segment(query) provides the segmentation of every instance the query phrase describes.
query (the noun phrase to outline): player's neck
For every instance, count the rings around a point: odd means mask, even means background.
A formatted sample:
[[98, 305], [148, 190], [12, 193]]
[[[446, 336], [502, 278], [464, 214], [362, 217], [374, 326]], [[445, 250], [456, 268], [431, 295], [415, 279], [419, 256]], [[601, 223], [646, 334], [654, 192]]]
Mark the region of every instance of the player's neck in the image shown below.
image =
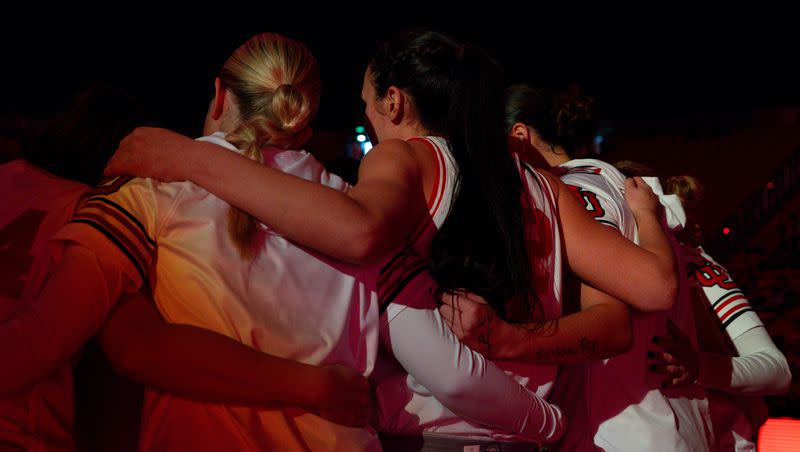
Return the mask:
[[572, 159], [561, 146], [556, 146], [548, 149], [541, 153], [546, 161], [551, 167], [555, 167], [563, 164], [568, 162]]

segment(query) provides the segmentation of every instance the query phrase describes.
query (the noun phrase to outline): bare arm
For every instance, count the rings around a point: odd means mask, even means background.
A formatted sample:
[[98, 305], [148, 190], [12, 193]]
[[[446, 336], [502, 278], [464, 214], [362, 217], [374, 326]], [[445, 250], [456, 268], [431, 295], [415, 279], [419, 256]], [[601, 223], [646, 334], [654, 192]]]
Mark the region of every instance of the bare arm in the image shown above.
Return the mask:
[[164, 321], [150, 298], [142, 294], [134, 294], [123, 300], [111, 316], [102, 331], [100, 338], [103, 348], [117, 372], [152, 387], [184, 397], [208, 402], [263, 406], [276, 403], [285, 403], [304, 407], [332, 421], [345, 425], [364, 426], [368, 418], [369, 382], [355, 370], [339, 366], [317, 367], [265, 354], [218, 333], [188, 325], [170, 324]]
[[4, 363], [0, 382], [0, 395], [5, 395], [34, 383], [68, 361], [92, 335], [98, 331], [114, 303], [122, 292], [123, 278], [122, 273], [110, 266], [103, 266], [92, 251], [80, 245], [68, 245], [61, 260], [53, 270], [44, 288], [37, 299], [26, 309], [0, 324], [0, 362]]
[[466, 345], [492, 359], [533, 362], [544, 364], [567, 364], [607, 358], [627, 351], [632, 343], [632, 328], [629, 309], [625, 304], [586, 285], [581, 285], [581, 311], [547, 322], [520, 324], [511, 324], [504, 321], [479, 297], [473, 294], [447, 294], [443, 296], [443, 304], [440, 308], [442, 316], [459, 339]]
[[[677, 279], [674, 256], [669, 240], [658, 219], [657, 212], [658, 201], [644, 182], [635, 183], [630, 179], [626, 181], [626, 198], [636, 218], [640, 236], [640, 246], [635, 245], [614, 231], [594, 221], [574, 197], [569, 194], [565, 185], [553, 176], [546, 174], [554, 187], [558, 187], [558, 201], [568, 263], [574, 272], [588, 284], [643, 311], [667, 310], [673, 305], [677, 289]], [[649, 207], [637, 207], [637, 199], [631, 200], [630, 195], [643, 198], [652, 197]]]
[[376, 146], [361, 163], [358, 184], [345, 193], [286, 174], [209, 143], [199, 142], [162, 129], [140, 128], [124, 140], [106, 171], [111, 174], [128, 173], [164, 180], [190, 180], [230, 203], [251, 214], [287, 238], [339, 259], [356, 263], [371, 262], [395, 248], [408, 237], [426, 212], [420, 172], [407, 143], [397, 140], [388, 140]]

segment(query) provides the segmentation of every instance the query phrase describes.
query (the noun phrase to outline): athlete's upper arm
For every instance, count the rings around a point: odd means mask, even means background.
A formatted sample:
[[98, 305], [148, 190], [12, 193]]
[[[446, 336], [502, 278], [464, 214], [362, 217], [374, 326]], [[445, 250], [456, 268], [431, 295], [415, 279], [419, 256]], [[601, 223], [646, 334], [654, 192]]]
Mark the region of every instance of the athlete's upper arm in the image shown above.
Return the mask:
[[559, 212], [564, 237], [566, 257], [570, 267], [583, 281], [600, 290], [635, 307], [647, 306], [649, 300], [661, 300], [665, 298], [665, 294], [674, 293], [674, 287], [668, 279], [662, 281], [662, 273], [653, 254], [639, 247], [624, 237], [618, 232], [595, 221], [568, 191], [566, 185], [554, 178], [560, 194], [558, 198]]
[[412, 156], [410, 144], [396, 140], [389, 140], [377, 146], [366, 156], [360, 167], [358, 184], [350, 189], [347, 194], [361, 205], [367, 215], [369, 226], [361, 236], [365, 243], [365, 255], [375, 257], [383, 255], [407, 240], [427, 212], [426, 202], [423, 188], [421, 172], [416, 161]]
[[91, 249], [104, 262], [115, 262], [133, 285], [122, 288], [127, 291], [136, 291], [147, 278], [155, 262], [157, 240], [163, 226], [168, 223], [169, 215], [173, 214], [182, 190], [182, 184], [161, 184], [149, 179], [121, 178], [113, 179], [87, 193], [83, 198], [71, 220], [55, 235], [54, 240], [62, 245], [69, 243], [76, 243]]
[[79, 245], [68, 245], [62, 258], [53, 269], [41, 293], [28, 307], [0, 325], [0, 343], [15, 345], [0, 348], [0, 362], [4, 363], [4, 374], [0, 381], [0, 392], [5, 393], [33, 383], [63, 364], [78, 351], [85, 341], [98, 331], [126, 282], [125, 278], [116, 266], [104, 264], [91, 250]]

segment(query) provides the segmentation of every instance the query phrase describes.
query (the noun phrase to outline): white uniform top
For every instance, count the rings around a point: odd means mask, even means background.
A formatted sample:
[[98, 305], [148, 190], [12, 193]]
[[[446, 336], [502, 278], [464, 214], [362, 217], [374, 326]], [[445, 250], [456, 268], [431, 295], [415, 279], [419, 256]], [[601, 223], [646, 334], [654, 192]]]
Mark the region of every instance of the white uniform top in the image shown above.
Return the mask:
[[706, 310], [712, 311], [717, 321], [705, 327], [710, 328], [722, 328], [734, 349], [728, 348], [727, 353], [733, 353], [730, 392], [719, 390], [708, 390], [709, 403], [718, 450], [755, 451], [756, 447], [752, 440], [753, 427], [748, 416], [752, 414], [755, 418], [766, 413], [766, 406], [761, 398], [754, 394], [775, 392], [774, 386], [779, 386], [780, 376], [789, 381], [789, 373], [785, 358], [772, 342], [765, 330], [761, 321], [738, 286], [733, 280], [726, 269], [707, 254], [702, 248], [683, 244], [683, 248], [690, 285], [701, 290]]
[[[383, 314], [381, 324], [381, 342], [387, 353], [381, 352], [373, 377], [379, 408], [379, 426], [382, 431], [404, 434], [424, 433], [482, 438], [553, 441], [563, 430], [563, 420], [558, 410], [542, 402], [549, 392], [555, 378], [558, 366], [503, 362], [494, 363], [527, 389], [515, 384], [485, 358], [459, 343], [435, 310], [435, 298], [429, 295], [436, 288], [424, 267], [428, 259], [431, 240], [444, 221], [455, 198], [455, 185], [458, 169], [445, 140], [430, 137], [426, 140], [437, 155], [440, 176], [429, 205], [431, 216], [409, 248], [400, 253], [382, 269], [378, 286]], [[537, 252], [534, 258], [535, 281], [544, 283], [536, 286], [546, 320], [561, 316], [561, 239], [554, 194], [546, 179], [527, 166], [522, 167], [517, 159], [525, 187], [532, 198], [532, 212], [528, 212], [528, 238]], [[491, 391], [476, 391], [459, 382], [464, 377], [436, 374], [437, 361], [455, 361], [460, 368], [468, 370], [467, 377], [484, 380]], [[432, 322], [453, 346], [445, 350], [440, 348], [413, 323], [423, 321]], [[429, 364], [421, 368], [410, 365], [410, 353], [425, 357]], [[495, 428], [487, 428], [474, 422], [479, 415], [493, 417]], [[451, 401], [466, 398], [471, 402], [454, 408]], [[529, 414], [532, 406], [537, 410], [539, 419]]]
[[[699, 403], [690, 402], [684, 393], [677, 394], [679, 401], [666, 396], [659, 390], [660, 380], [648, 372], [646, 355], [652, 338], [666, 333], [666, 319], [674, 313], [645, 313], [632, 310], [633, 344], [629, 351], [615, 357], [586, 364], [566, 366], [562, 368], [552, 400], [564, 409], [570, 426], [561, 445], [564, 450], [593, 450], [597, 447], [607, 450], [695, 451], [708, 449], [709, 439], [706, 430], [710, 430], [706, 401], [701, 389]], [[574, 159], [553, 170], [582, 201], [586, 208], [596, 220], [620, 231], [625, 237], [638, 244], [638, 232], [634, 216], [624, 199], [624, 175], [608, 163], [592, 159]], [[685, 313], [691, 314], [691, 306], [687, 297], [676, 300], [676, 309], [682, 304], [687, 306], [678, 316], [685, 320], [675, 322], [694, 339], [693, 326], [686, 327]], [[700, 388], [692, 387], [693, 394]], [[682, 292], [688, 294], [684, 285]]]
[[708, 302], [731, 340], [735, 340], [739, 336], [753, 328], [764, 325], [750, 305], [742, 291], [729, 275], [728, 271], [705, 252], [702, 247], [693, 247], [686, 245], [682, 245], [687, 262], [687, 272], [691, 283], [701, 288]]
[[[0, 324], [28, 307], [44, 285], [51, 260], [47, 245], [50, 239], [70, 218], [81, 194], [90, 189], [86, 185], [53, 175], [23, 160], [14, 160], [0, 166], [0, 191], [4, 200], [0, 203]], [[75, 448], [72, 437], [74, 413], [72, 373], [71, 363], [65, 363], [48, 376], [13, 396], [0, 398], [0, 444], [19, 445], [23, 450], [34, 451], [71, 450]], [[7, 372], [14, 372], [13, 368], [2, 368], [0, 378]], [[1, 346], [10, 347], [19, 345], [12, 342]], [[43, 342], [48, 338], [32, 338]], [[1, 365], [13, 366], [10, 362]]]
[[[148, 179], [117, 178], [96, 189], [85, 201], [71, 223], [59, 235], [60, 239], [83, 243], [101, 258], [120, 262], [134, 291], [149, 274], [158, 308], [168, 321], [190, 324], [216, 331], [271, 354], [312, 364], [344, 364], [370, 375], [377, 353], [379, 312], [377, 287], [380, 265], [357, 267], [337, 262], [293, 244], [261, 225], [259, 238], [262, 248], [252, 262], [242, 259], [227, 234], [228, 204], [191, 183], [158, 183]], [[373, 450], [379, 448], [374, 430], [341, 427], [298, 408], [258, 409], [195, 402], [148, 390], [140, 443], [141, 449], [164, 450]], [[405, 365], [424, 380], [459, 381], [464, 392], [457, 396], [433, 385], [433, 392], [458, 412], [467, 412], [485, 402], [475, 394], [507, 400], [504, 409], [471, 411], [471, 419], [515, 433], [541, 438], [549, 423], [563, 429], [560, 415], [490, 363], [483, 365], [483, 374], [475, 377], [470, 366], [429, 358], [399, 338], [404, 332], [426, 337], [430, 349], [446, 350], [447, 355], [475, 356], [475, 362], [483, 359], [460, 344], [442, 322], [435, 309], [407, 309], [421, 315], [397, 315], [403, 328], [391, 330], [393, 342]], [[265, 150], [265, 164], [339, 190], [347, 186], [337, 177], [329, 174], [306, 152]], [[202, 139], [235, 150], [220, 134]], [[425, 291], [411, 301], [431, 305], [432, 294]], [[441, 202], [443, 190], [429, 200], [431, 206]], [[414, 285], [401, 284], [405, 294], [423, 278], [416, 278]], [[444, 186], [445, 168], [440, 164], [440, 181]], [[384, 292], [392, 287], [384, 280]], [[409, 269], [418, 273], [418, 266]]]
[[[134, 290], [149, 276], [156, 304], [167, 322], [188, 324], [216, 331], [266, 353], [315, 365], [342, 364], [368, 375], [372, 372], [378, 344], [377, 305], [374, 288], [361, 268], [334, 261], [294, 245], [262, 224], [256, 240], [260, 247], [252, 261], [242, 258], [229, 236], [227, 226], [228, 204], [193, 183], [163, 183], [141, 178], [117, 178], [98, 187], [83, 203], [70, 224], [59, 233], [59, 238], [85, 244], [104, 259], [103, 249], [117, 248], [106, 254], [120, 257]], [[328, 421], [299, 407], [263, 409], [194, 402], [148, 389], [143, 414], [140, 447], [146, 450], [277, 450], [379, 450], [376, 432], [371, 428], [348, 428]], [[338, 176], [328, 174], [312, 156], [304, 152], [264, 149], [265, 163], [281, 170], [341, 190], [347, 186]], [[235, 147], [225, 141], [222, 133], [199, 139], [236, 151]]]

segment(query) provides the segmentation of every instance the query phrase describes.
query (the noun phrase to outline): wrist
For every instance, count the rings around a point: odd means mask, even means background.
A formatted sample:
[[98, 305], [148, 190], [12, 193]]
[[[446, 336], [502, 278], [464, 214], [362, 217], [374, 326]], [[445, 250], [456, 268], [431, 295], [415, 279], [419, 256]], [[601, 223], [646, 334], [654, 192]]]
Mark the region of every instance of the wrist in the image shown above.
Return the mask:
[[631, 210], [637, 220], [649, 218], [653, 218], [653, 219], [657, 218], [657, 208], [640, 207], [636, 208], [631, 207]]
[[490, 359], [512, 360], [515, 359], [517, 354], [514, 348], [521, 342], [514, 339], [517, 335], [517, 327], [507, 323], [498, 318], [494, 322], [490, 339], [491, 349], [491, 354]]
[[320, 367], [297, 363], [298, 367], [291, 375], [291, 381], [288, 385], [289, 389], [288, 394], [288, 399], [283, 401], [288, 404], [298, 405], [315, 412], [319, 410], [323, 401], [328, 399], [331, 383], [331, 373], [327, 367]]

